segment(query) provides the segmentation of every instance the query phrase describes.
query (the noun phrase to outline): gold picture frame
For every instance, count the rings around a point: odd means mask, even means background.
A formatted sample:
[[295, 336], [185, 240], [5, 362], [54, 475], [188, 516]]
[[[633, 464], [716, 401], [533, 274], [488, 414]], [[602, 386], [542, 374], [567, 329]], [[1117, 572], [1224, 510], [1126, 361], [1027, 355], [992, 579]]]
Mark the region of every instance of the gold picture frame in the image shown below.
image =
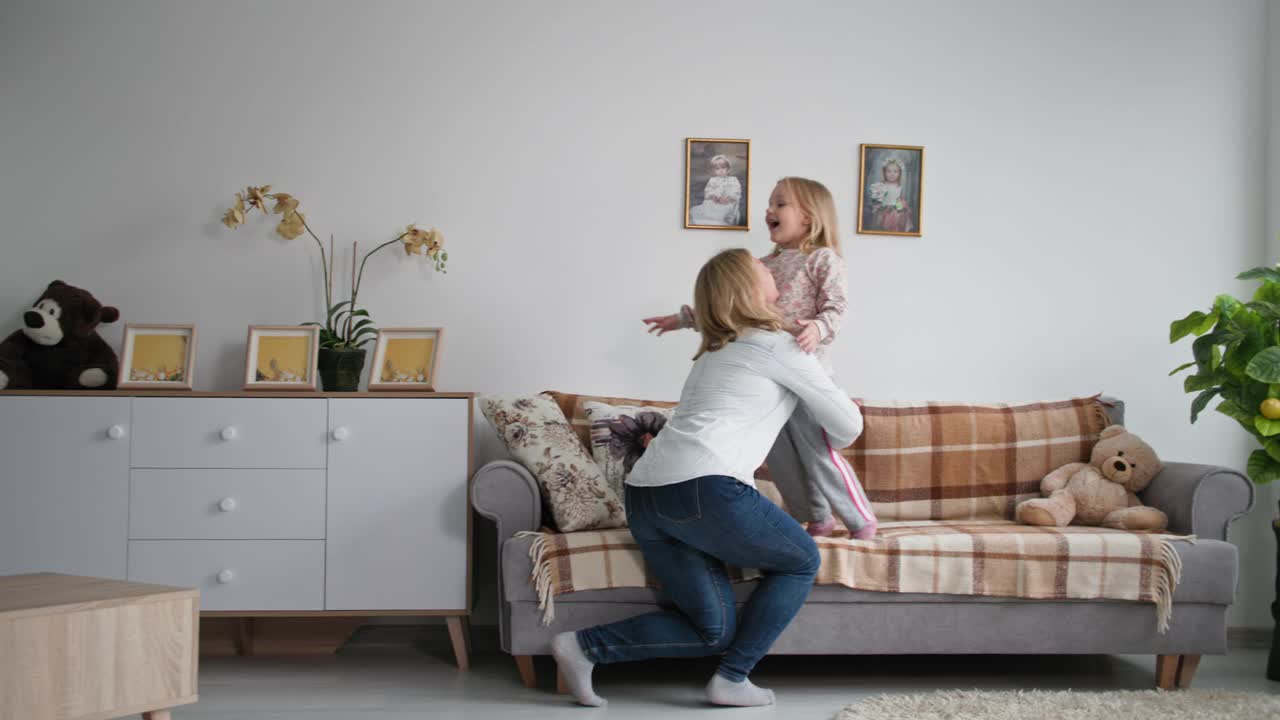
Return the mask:
[[151, 324], [129, 323], [124, 327], [118, 389], [189, 390], [193, 389], [197, 341], [197, 331], [194, 324]]
[[686, 166], [684, 196], [684, 225], [685, 229], [749, 230], [751, 141], [747, 139], [686, 138]]
[[377, 335], [372, 359], [368, 390], [373, 391], [404, 391], [409, 390], [434, 391], [436, 382], [444, 332], [444, 328], [381, 328]]
[[858, 211], [857, 216], [857, 233], [920, 237], [922, 233], [921, 225], [924, 166], [924, 146], [861, 144], [860, 150]]
[[287, 390], [314, 391], [318, 388], [317, 365], [319, 342], [319, 325], [298, 326], [288, 325], [250, 325], [248, 331], [243, 389], [247, 391], [258, 390]]

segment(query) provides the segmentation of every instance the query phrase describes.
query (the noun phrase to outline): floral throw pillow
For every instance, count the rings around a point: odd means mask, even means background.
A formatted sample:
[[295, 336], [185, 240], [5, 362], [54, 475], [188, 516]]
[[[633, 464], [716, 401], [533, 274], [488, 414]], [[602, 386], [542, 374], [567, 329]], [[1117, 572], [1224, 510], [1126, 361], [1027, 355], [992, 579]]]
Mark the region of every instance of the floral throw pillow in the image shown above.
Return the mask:
[[555, 400], [542, 396], [511, 398], [485, 397], [479, 400], [482, 413], [503, 439], [513, 457], [535, 476], [558, 529], [562, 532], [626, 526], [623, 496], [606, 481], [600, 468], [586, 452]]
[[647, 448], [649, 443], [665, 425], [673, 409], [647, 406], [616, 406], [588, 400], [583, 406], [590, 422], [592, 454], [598, 466], [602, 469], [607, 483], [619, 497], [625, 497], [624, 482], [635, 463]]

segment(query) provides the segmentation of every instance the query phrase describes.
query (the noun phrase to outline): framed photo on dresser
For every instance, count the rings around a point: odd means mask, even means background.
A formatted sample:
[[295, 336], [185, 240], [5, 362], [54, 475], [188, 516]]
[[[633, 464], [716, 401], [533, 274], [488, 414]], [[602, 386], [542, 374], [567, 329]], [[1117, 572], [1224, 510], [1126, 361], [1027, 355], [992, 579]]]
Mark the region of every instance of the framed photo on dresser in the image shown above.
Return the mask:
[[123, 389], [155, 389], [190, 390], [193, 386], [197, 334], [195, 324], [130, 324], [125, 325], [118, 388]]
[[244, 383], [244, 390], [316, 390], [318, 386], [317, 375], [317, 363], [319, 344], [319, 326], [251, 325], [248, 330]]
[[372, 360], [372, 369], [368, 386], [369, 391], [404, 390], [434, 391], [440, 352], [444, 332], [444, 328], [381, 328], [378, 333]]

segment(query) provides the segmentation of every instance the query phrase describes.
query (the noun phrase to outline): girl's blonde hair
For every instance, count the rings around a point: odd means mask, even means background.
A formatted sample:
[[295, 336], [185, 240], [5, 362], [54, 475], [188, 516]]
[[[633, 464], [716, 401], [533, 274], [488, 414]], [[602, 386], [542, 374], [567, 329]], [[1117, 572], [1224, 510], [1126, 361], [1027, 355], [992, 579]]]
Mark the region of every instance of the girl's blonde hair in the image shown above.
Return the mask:
[[739, 248], [722, 251], [705, 263], [698, 274], [694, 289], [695, 325], [701, 336], [701, 344], [694, 360], [707, 352], [714, 352], [736, 340], [745, 328], [758, 328], [773, 331], [781, 329], [781, 320], [776, 311], [761, 299], [753, 257], [748, 250]]
[[713, 168], [719, 165], [723, 165], [727, 170], [732, 170], [732, 165], [730, 159], [726, 156], [722, 154], [711, 157], [710, 164]]
[[841, 251], [835, 204], [830, 191], [822, 184], [813, 180], [797, 177], [784, 177], [778, 183], [785, 187], [800, 211], [811, 220], [809, 235], [802, 240], [798, 248], [803, 252], [808, 253], [820, 247], [830, 248], [838, 255], [842, 255]]

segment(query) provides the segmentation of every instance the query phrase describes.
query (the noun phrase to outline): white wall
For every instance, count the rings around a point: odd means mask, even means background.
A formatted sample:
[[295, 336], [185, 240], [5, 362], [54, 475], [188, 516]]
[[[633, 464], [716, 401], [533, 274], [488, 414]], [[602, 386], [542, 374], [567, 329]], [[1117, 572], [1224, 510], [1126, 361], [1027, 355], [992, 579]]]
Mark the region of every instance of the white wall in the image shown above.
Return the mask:
[[[676, 397], [696, 342], [691, 335], [653, 339], [638, 320], [687, 300], [696, 268], [712, 251], [735, 244], [766, 251], [760, 209], [775, 178], [794, 173], [819, 178], [839, 197], [853, 308], [838, 350], [837, 374], [853, 394], [875, 398], [1021, 401], [1103, 391], [1128, 399], [1130, 423], [1168, 457], [1242, 466], [1249, 444], [1225, 419], [1210, 415], [1191, 428], [1179, 381], [1165, 376], [1190, 350], [1166, 344], [1167, 324], [1222, 292], [1244, 292], [1233, 274], [1264, 260], [1266, 4], [1260, 2], [901, 2], [685, 3], [157, 2], [9, 2], [0, 8], [0, 233], [0, 321], [16, 328], [20, 310], [54, 277], [85, 286], [138, 322], [196, 321], [202, 334], [197, 384], [203, 389], [237, 387], [246, 324], [316, 319], [321, 305], [317, 255], [307, 240], [277, 241], [266, 222], [229, 232], [217, 220], [237, 187], [263, 181], [299, 196], [314, 228], [368, 247], [411, 220], [445, 230], [453, 262], [448, 277], [394, 252], [374, 258], [367, 276], [367, 306], [384, 325], [444, 325], [449, 330], [441, 372], [443, 389], [520, 394], [548, 388], [659, 398]], [[753, 139], [752, 231], [739, 233], [681, 230], [683, 139], [689, 135]], [[862, 141], [926, 145], [923, 239], [853, 234], [858, 146]], [[1272, 558], [1265, 518], [1235, 537], [1249, 552], [1235, 624], [1265, 626]]]

